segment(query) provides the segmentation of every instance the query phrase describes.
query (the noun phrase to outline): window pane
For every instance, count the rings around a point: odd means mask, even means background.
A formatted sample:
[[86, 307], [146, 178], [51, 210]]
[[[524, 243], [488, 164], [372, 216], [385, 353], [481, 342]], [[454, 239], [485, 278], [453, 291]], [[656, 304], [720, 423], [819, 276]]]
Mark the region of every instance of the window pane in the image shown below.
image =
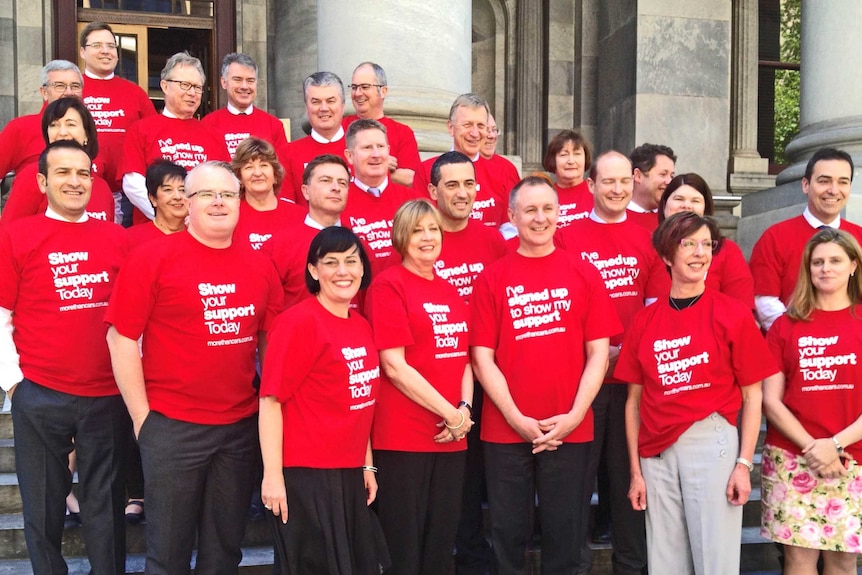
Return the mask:
[[79, 8], [84, 8], [133, 11], [207, 17], [213, 17], [213, 0], [77, 0]]

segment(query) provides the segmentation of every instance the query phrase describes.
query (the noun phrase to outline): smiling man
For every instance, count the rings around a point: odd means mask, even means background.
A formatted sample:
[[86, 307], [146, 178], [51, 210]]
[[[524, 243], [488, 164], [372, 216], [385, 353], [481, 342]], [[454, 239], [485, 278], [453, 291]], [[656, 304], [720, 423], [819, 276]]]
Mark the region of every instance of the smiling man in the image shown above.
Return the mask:
[[346, 117], [343, 122], [345, 131], [352, 122], [358, 119], [375, 119], [386, 127], [390, 148], [389, 165], [390, 177], [394, 182], [408, 187], [412, 187], [414, 175], [420, 164], [420, 159], [415, 134], [410, 127], [384, 115], [384, 101], [388, 94], [387, 77], [382, 67], [372, 62], [363, 62], [355, 68], [349, 88], [356, 114]]
[[138, 85], [115, 74], [118, 61], [118, 49], [117, 40], [110, 25], [102, 22], [91, 22], [86, 25], [80, 35], [80, 56], [85, 65], [84, 74], [86, 78], [83, 91], [83, 101], [95, 120], [98, 134], [100, 157], [105, 162], [105, 178], [114, 193], [122, 189], [122, 175], [119, 171], [123, 147], [128, 128], [139, 119], [155, 115], [156, 111], [148, 96]]
[[288, 144], [283, 125], [279, 119], [254, 105], [257, 94], [258, 80], [258, 66], [250, 56], [240, 53], [230, 53], [224, 57], [221, 68], [221, 87], [227, 92], [228, 102], [225, 107], [212, 112], [203, 118], [202, 122], [224, 138], [229, 154], [233, 157], [240, 142], [250, 136], [255, 136], [267, 141], [274, 147], [280, 162], [284, 165], [288, 160], [287, 149]]
[[414, 190], [395, 183], [389, 178], [389, 149], [386, 128], [376, 120], [362, 119], [352, 123], [347, 132], [345, 154], [354, 174], [349, 190], [347, 206], [343, 215], [344, 223], [356, 233], [369, 249], [369, 257], [376, 272], [400, 260], [392, 245], [392, 223], [396, 211], [404, 202], [415, 197]]
[[123, 573], [125, 562], [125, 439], [129, 433], [128, 418], [113, 377], [105, 337], [105, 310], [126, 252], [125, 233], [120, 226], [88, 217], [85, 210], [92, 190], [91, 159], [78, 142], [63, 140], [49, 144], [39, 159], [38, 185], [49, 201], [47, 212], [14, 221], [0, 229], [0, 385], [12, 399], [17, 476], [23, 505], [24, 531], [33, 573], [63, 573], [67, 571], [61, 552], [66, 497], [73, 485], [67, 462], [69, 453], [77, 448], [80, 504], [89, 561], [94, 573]]
[[676, 156], [670, 147], [656, 144], [645, 143], [633, 150], [629, 158], [634, 169], [633, 174], [634, 187], [632, 200], [628, 208], [631, 219], [645, 227], [651, 232], [657, 228], [658, 224], [657, 208], [662, 194], [674, 175]]
[[537, 491], [542, 534], [542, 571], [552, 573], [573, 573], [578, 560], [587, 528], [584, 510], [585, 474], [593, 433], [592, 403], [607, 369], [609, 338], [621, 331], [615, 312], [596, 270], [564, 250], [555, 248], [554, 237], [559, 210], [556, 193], [547, 179], [528, 176], [511, 191], [508, 215], [518, 232], [519, 248], [491, 265], [478, 279], [471, 301], [472, 317], [470, 340], [474, 371], [486, 394], [481, 431], [486, 466], [492, 545], [499, 574], [508, 575], [525, 572], [524, 544], [530, 537], [530, 513]]
[[[205, 161], [229, 161], [229, 156], [223, 139], [194, 117], [200, 105], [206, 77], [200, 60], [185, 52], [179, 52], [170, 57], [161, 72], [160, 86], [165, 96], [165, 107], [162, 114], [143, 119], [130, 126], [124, 146], [123, 175], [123, 190], [130, 202], [147, 218], [154, 219], [154, 210], [148, 199], [144, 175], [149, 164], [157, 158], [167, 159], [189, 170]], [[147, 221], [137, 214], [136, 223]]]
[[775, 224], [768, 228], [754, 246], [749, 263], [755, 283], [755, 306], [761, 326], [766, 330], [784, 312], [797, 280], [801, 259], [805, 244], [818, 228], [826, 226], [847, 231], [862, 243], [862, 227], [842, 219], [840, 215], [850, 197], [854, 168], [853, 160], [847, 152], [833, 148], [822, 148], [814, 153], [808, 163], [802, 181], [802, 189], [807, 197], [807, 205], [802, 215]]
[[[262, 362], [266, 346], [265, 333], [281, 306], [281, 286], [270, 260], [244, 243], [231, 241], [240, 207], [239, 183], [227, 163], [205, 162], [189, 172], [184, 186], [190, 215], [188, 231], [175, 233], [134, 252], [120, 275], [106, 318], [113, 371], [129, 412], [141, 451], [148, 519], [146, 573], [171, 574], [188, 572], [197, 534], [197, 571], [208, 573], [235, 572], [242, 555], [240, 549], [254, 478], [257, 453], [257, 399], [254, 387], [256, 354]], [[141, 355], [136, 341], [143, 336]]]

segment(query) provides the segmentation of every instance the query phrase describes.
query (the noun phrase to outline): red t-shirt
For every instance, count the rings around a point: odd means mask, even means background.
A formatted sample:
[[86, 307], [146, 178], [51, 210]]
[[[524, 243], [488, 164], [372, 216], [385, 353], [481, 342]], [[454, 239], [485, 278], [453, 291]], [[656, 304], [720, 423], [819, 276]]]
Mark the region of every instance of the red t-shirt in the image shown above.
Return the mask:
[[14, 341], [20, 357], [20, 365], [25, 377], [46, 387], [76, 396], [106, 396], [119, 394], [113, 375], [106, 339], [105, 312], [120, 267], [126, 255], [125, 233], [121, 226], [92, 219], [79, 223], [55, 220], [44, 215], [36, 215], [16, 221], [0, 229], [0, 306], [13, 311]]
[[223, 137], [229, 154], [233, 157], [240, 142], [253, 135], [270, 143], [274, 148], [279, 161], [284, 166], [288, 160], [288, 144], [283, 125], [280, 119], [254, 106], [250, 114], [233, 114], [225, 107], [209, 113], [202, 119], [202, 123], [216, 133]]
[[[849, 308], [839, 311], [814, 310], [811, 321], [794, 321], [785, 314], [776, 320], [767, 334], [767, 342], [786, 379], [783, 402], [809, 433], [815, 438], [832, 437], [857, 420], [862, 412], [862, 372], [860, 368], [862, 348], [862, 320], [853, 316]], [[801, 450], [770, 424], [767, 430], [766, 442], [801, 455]], [[855, 459], [862, 455], [862, 441], [844, 447]]]
[[250, 206], [246, 201], [241, 201], [239, 219], [233, 235], [233, 240], [248, 243], [254, 250], [260, 250], [264, 244], [280, 233], [292, 224], [303, 219], [306, 213], [300, 208], [291, 202], [279, 200], [276, 209], [267, 211], [259, 211]]
[[93, 117], [97, 127], [100, 155], [105, 157], [106, 170], [103, 176], [112, 190], [121, 190], [123, 174], [121, 170], [123, 148], [127, 130], [137, 120], [156, 115], [156, 110], [145, 92], [136, 84], [116, 75], [108, 80], [86, 76], [83, 89], [83, 101]]
[[[44, 213], [48, 206], [47, 196], [40, 191], [37, 180], [38, 163], [31, 163], [26, 166], [16, 175], [8, 198], [0, 216], [0, 221], [5, 225], [12, 221], [33, 215]], [[91, 195], [86, 211], [90, 218], [114, 223], [114, 197], [104, 178], [93, 175]]]
[[153, 241], [168, 236], [164, 232], [155, 225], [154, 221], [148, 220], [147, 222], [136, 224], [126, 229], [127, 238], [130, 249], [134, 250], [141, 246]]
[[288, 159], [285, 165], [285, 177], [279, 193], [281, 197], [293, 201], [303, 209], [307, 210], [307, 201], [302, 193], [302, 184], [304, 169], [311, 160], [320, 155], [331, 154], [345, 159], [346, 139], [342, 138], [336, 141], [323, 144], [316, 141], [311, 136], [307, 136], [289, 143], [287, 149]]
[[706, 277], [706, 286], [739, 300], [750, 308], [754, 310], [754, 282], [751, 272], [739, 246], [731, 240], [724, 238], [721, 248], [714, 256]]
[[213, 132], [201, 122], [194, 118], [188, 119], [171, 118], [162, 114], [145, 118], [131, 125], [127, 132], [124, 148], [122, 174], [133, 173], [145, 174], [149, 164], [160, 158], [169, 160], [189, 170], [202, 162], [216, 160], [229, 162], [230, 158], [222, 138]]
[[38, 161], [40, 155], [45, 148], [41, 125], [42, 115], [48, 103], [44, 103], [39, 113], [17, 117], [11, 120], [0, 133], [0, 178], [4, 177], [8, 172], [13, 171], [17, 174], [27, 164]]
[[[538, 258], [528, 258], [514, 251], [490, 266], [477, 279], [471, 302], [472, 320], [471, 345], [495, 349], [495, 360], [506, 380], [512, 398], [523, 415], [539, 419], [569, 412], [573, 405], [586, 361], [585, 342], [613, 336], [622, 330], [603, 283], [594, 268], [580, 261], [564, 250], [556, 249], [550, 255]], [[497, 443], [523, 443], [523, 439], [505, 420], [502, 414], [490, 400], [483, 406], [481, 440]], [[579, 443], [593, 440], [593, 415], [590, 409], [580, 425], [563, 440], [567, 443]]]
[[[390, 147], [389, 155], [397, 158], [397, 168], [409, 169], [415, 172], [419, 169], [421, 162], [416, 139], [413, 130], [405, 124], [396, 121], [391, 118], [384, 116], [376, 120], [386, 127], [386, 136]], [[343, 118], [343, 128], [346, 133], [351, 123], [359, 118], [356, 114]]]
[[446, 280], [457, 289], [464, 302], [468, 304], [473, 291], [475, 279], [491, 263], [501, 258], [507, 253], [505, 240], [499, 232], [482, 225], [474, 220], [470, 220], [466, 228], [457, 232], [444, 232], [441, 254], [435, 263], [435, 271], [438, 276]]
[[[663, 263], [652, 246], [649, 234], [644, 228], [627, 219], [617, 223], [600, 223], [588, 218], [573, 222], [559, 234], [562, 245], [575, 256], [592, 265], [598, 270], [624, 330], [628, 329], [637, 313], [644, 308], [644, 300], [669, 294], [669, 276]], [[622, 334], [611, 338], [611, 345], [618, 345], [622, 340]]]
[[343, 224], [350, 227], [370, 250], [369, 257], [374, 265], [374, 270], [381, 270], [401, 260], [392, 244], [392, 228], [395, 212], [405, 202], [415, 198], [414, 190], [394, 183], [390, 180], [379, 198], [359, 188], [353, 181], [350, 185], [346, 207], [341, 217]]
[[[797, 281], [805, 244], [817, 231], [801, 215], [775, 224], [766, 230], [754, 246], [749, 263], [754, 281], [754, 293], [760, 296], [775, 296], [787, 304]], [[840, 229], [852, 234], [858, 241], [862, 243], [862, 228], [843, 219], [840, 222]]]
[[[381, 350], [404, 347], [406, 362], [414, 368], [448, 401], [455, 407], [461, 400], [461, 385], [468, 360], [468, 310], [455, 289], [444, 280], [437, 277], [428, 281], [400, 265], [390, 267], [373, 280], [367, 298], [367, 315], [373, 327], [376, 347]], [[383, 373], [381, 377], [382, 383], [372, 430], [372, 444], [375, 449], [422, 452], [452, 452], [466, 449], [466, 442], [435, 443], [432, 438], [441, 430], [436, 426], [441, 420], [440, 416], [418, 405], [401, 392]]]
[[576, 186], [566, 188], [555, 186], [558, 195], [559, 203], [559, 217], [557, 223], [557, 229], [565, 228], [575, 221], [587, 218], [592, 210], [594, 205], [594, 199], [592, 194], [589, 189], [588, 181], [586, 179]]
[[614, 374], [620, 380], [643, 386], [640, 408], [640, 430], [638, 440], [638, 451], [641, 457], [653, 457], [668, 448], [693, 424], [718, 411], [732, 425], [736, 425], [742, 398], [740, 387], [757, 383], [778, 371], [749, 308], [735, 299], [708, 288], [693, 306], [678, 311], [672, 307], [667, 299], [662, 299], [638, 313], [626, 334]]
[[292, 222], [285, 229], [263, 245], [262, 251], [270, 256], [279, 276], [283, 290], [283, 308], [287, 309], [312, 296], [305, 285], [305, 270], [310, 243], [320, 230], [309, 226], [302, 222]]
[[272, 395], [282, 404], [283, 426], [283, 467], [352, 468], [361, 467], [364, 463], [380, 381], [379, 359], [370, 327], [364, 318], [353, 312], [347, 319], [334, 316], [321, 305], [316, 298], [310, 298], [279, 315], [272, 325], [261, 385], [261, 397]]
[[658, 214], [655, 212], [638, 212], [630, 210], [627, 210], [627, 218], [646, 228], [651, 235], [656, 230], [659, 224], [658, 219]]
[[281, 307], [281, 291], [276, 272], [266, 257], [241, 244], [234, 244], [224, 249], [214, 249], [201, 244], [187, 232], [177, 232], [132, 253], [118, 280], [106, 318], [125, 337], [136, 340], [143, 335], [143, 369], [150, 408], [170, 418], [200, 424], [231, 424], [253, 414], [257, 411], [257, 398], [252, 383], [255, 376], [255, 355], [259, 332], [266, 331]]
[[[508, 221], [507, 213], [509, 192], [520, 180], [514, 167], [507, 159], [500, 157], [512, 168], [509, 169], [481, 157], [473, 162], [476, 176], [476, 196], [470, 217], [487, 226], [497, 228]], [[423, 161], [420, 168], [415, 174], [413, 187], [418, 197], [431, 198], [428, 188], [431, 180], [431, 170], [437, 157], [433, 157]]]

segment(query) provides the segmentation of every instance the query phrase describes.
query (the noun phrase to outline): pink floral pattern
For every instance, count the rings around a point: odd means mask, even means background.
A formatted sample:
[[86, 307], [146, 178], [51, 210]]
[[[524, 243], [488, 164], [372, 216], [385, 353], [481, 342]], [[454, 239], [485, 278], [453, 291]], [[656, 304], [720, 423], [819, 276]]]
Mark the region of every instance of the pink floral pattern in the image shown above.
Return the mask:
[[808, 469], [804, 457], [774, 446], [765, 445], [762, 459], [762, 536], [783, 544], [816, 549], [855, 553], [862, 553], [862, 473], [856, 462], [851, 462], [848, 477], [836, 479], [822, 479]]

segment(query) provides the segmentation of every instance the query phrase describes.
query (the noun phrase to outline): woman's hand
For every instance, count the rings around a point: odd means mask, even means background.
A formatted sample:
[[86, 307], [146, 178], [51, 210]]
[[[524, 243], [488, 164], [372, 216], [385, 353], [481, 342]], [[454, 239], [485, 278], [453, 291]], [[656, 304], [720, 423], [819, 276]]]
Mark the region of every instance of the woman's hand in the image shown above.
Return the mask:
[[848, 472], [844, 465], [844, 459], [839, 458], [828, 465], [820, 467], [817, 472], [819, 476], [826, 479], [844, 477], [848, 475]]
[[[828, 468], [835, 472], [834, 464], [838, 462], [838, 466], [842, 468], [840, 456], [834, 443], [831, 438], [821, 438], [815, 440], [805, 447], [802, 451], [808, 465], [811, 470], [821, 474], [820, 476], [827, 477], [821, 473]], [[846, 475], [846, 471], [842, 475]]]
[[632, 506], [635, 511], [644, 511], [647, 507], [646, 488], [644, 479], [642, 475], [641, 475], [631, 477], [630, 486], [628, 493], [628, 498]]
[[367, 470], [363, 470], [364, 484], [367, 496], [366, 503], [367, 506], [375, 501], [378, 489], [375, 472]]
[[444, 419], [437, 424], [437, 427], [443, 428], [434, 438], [435, 443], [447, 443], [464, 439], [469, 432], [474, 423], [471, 419], [469, 409], [465, 406], [457, 408], [457, 415], [453, 415], [451, 419]]
[[750, 471], [744, 465], [737, 463], [732, 472], [727, 485], [726, 494], [728, 502], [732, 505], [739, 506], [743, 505], [748, 501], [751, 491]]
[[[288, 508], [286, 498], [286, 491], [283, 474], [280, 469], [276, 472], [270, 473], [265, 472], [261, 486], [261, 498], [264, 505], [265, 509], [270, 510], [275, 517], [281, 516], [282, 523], [286, 524], [288, 519]], [[375, 494], [376, 492], [376, 481], [375, 483]]]

